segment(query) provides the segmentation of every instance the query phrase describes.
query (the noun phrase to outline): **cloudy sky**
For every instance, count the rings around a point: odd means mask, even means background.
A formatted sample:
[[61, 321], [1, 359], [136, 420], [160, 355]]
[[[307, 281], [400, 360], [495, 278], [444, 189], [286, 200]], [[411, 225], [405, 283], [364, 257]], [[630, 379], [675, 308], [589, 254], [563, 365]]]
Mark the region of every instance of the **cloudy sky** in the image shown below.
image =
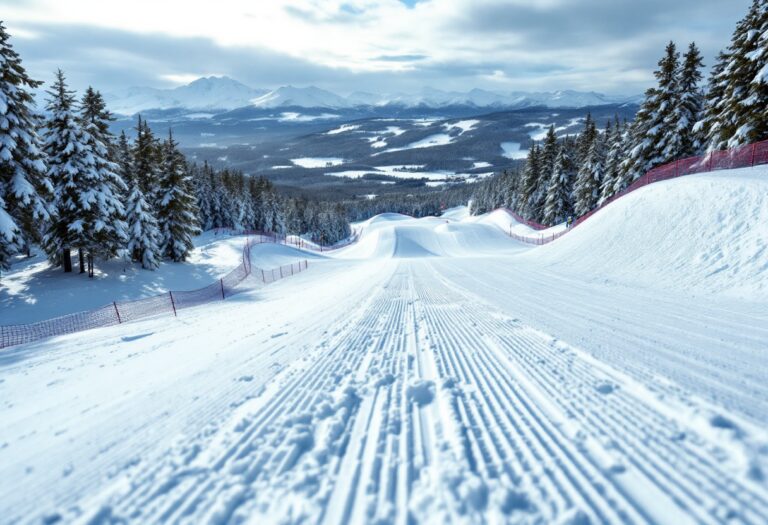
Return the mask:
[[746, 12], [751, 0], [209, 0], [0, 0], [0, 12], [28, 69], [38, 78], [48, 81], [57, 67], [64, 69], [75, 89], [91, 84], [107, 93], [128, 86], [172, 87], [201, 76], [228, 75], [254, 87], [273, 88], [282, 85], [315, 85], [344, 94], [359, 90], [375, 92], [416, 91], [426, 86], [449, 90], [488, 89], [500, 91], [575, 89], [620, 94], [639, 94], [651, 83], [653, 69], [667, 41], [673, 39], [682, 46], [693, 40], [703, 49], [707, 65], [728, 42], [736, 23]]

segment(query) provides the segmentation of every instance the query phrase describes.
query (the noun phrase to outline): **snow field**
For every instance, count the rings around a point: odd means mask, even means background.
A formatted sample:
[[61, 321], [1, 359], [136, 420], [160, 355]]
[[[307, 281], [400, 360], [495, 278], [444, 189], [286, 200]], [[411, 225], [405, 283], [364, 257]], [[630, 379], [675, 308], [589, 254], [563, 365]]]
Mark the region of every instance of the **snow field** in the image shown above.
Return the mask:
[[[146, 271], [134, 264], [120, 261], [101, 262], [97, 264], [95, 277], [91, 280], [85, 275], [71, 274], [65, 276], [60, 268], [52, 269], [43, 255], [37, 255], [32, 259], [19, 261], [8, 273], [3, 275], [0, 287], [0, 324], [17, 324], [37, 321], [71, 313], [100, 307], [113, 301], [130, 300], [148, 297], [172, 290], [190, 290], [207, 286], [229, 272], [241, 263], [244, 238], [219, 236], [207, 232], [194, 239], [196, 246], [186, 263], [163, 264], [155, 271]], [[307, 258], [302, 254], [289, 262]], [[260, 261], [254, 260], [254, 266], [259, 266]]]
[[[514, 226], [506, 212], [468, 219], [465, 208], [449, 210], [445, 217], [418, 219], [387, 213], [355, 225], [360, 242], [313, 261], [309, 271], [210, 307], [187, 310], [177, 321], [149, 321], [68, 336], [0, 353], [0, 495], [13, 524], [60, 518], [63, 522], [392, 524], [619, 523], [764, 523], [768, 517], [767, 459], [768, 423], [768, 310], [761, 286], [764, 183], [761, 171], [685, 177], [644, 188], [612, 204], [558, 241], [537, 249], [512, 240], [503, 232]], [[705, 246], [722, 253], [734, 272], [708, 272], [708, 261], [694, 255]], [[294, 249], [269, 245], [260, 255], [269, 262], [297, 257]]]

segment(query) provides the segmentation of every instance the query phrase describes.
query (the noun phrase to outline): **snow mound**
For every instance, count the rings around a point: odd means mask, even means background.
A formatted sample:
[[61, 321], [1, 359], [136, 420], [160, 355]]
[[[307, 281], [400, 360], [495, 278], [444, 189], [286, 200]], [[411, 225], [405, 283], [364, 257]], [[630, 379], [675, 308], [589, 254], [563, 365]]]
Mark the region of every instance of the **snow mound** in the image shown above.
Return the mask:
[[497, 209], [492, 212], [467, 219], [478, 223], [496, 226], [505, 232], [527, 237], [534, 238], [542, 236], [547, 237], [560, 232], [567, 227], [564, 223], [542, 230], [537, 230], [525, 224], [519, 222], [509, 213], [503, 209]]
[[650, 185], [621, 198], [557, 241], [522, 255], [532, 262], [553, 266], [602, 279], [615, 279], [629, 284], [654, 287], [686, 289], [690, 292], [717, 293], [748, 300], [765, 300], [768, 296], [768, 167], [759, 167], [688, 176]]
[[513, 241], [495, 226], [470, 222], [458, 222], [440, 217], [429, 217], [418, 219], [396, 214], [382, 214], [355, 226], [362, 232], [359, 241], [354, 245], [332, 254], [337, 257], [362, 259], [383, 258], [454, 257], [470, 257], [504, 253], [528, 249], [528, 246]]

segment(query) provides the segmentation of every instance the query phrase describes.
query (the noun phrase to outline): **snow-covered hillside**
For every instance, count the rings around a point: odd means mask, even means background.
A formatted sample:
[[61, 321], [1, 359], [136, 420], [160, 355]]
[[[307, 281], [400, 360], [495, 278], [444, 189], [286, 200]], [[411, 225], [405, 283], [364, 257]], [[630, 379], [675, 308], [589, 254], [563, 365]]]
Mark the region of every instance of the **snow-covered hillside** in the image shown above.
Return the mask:
[[[768, 170], [762, 168], [686, 177], [645, 187], [612, 204], [561, 239], [541, 248], [514, 242], [504, 231], [525, 229], [502, 212], [470, 219], [460, 207], [442, 217], [417, 220], [397, 214], [380, 215], [356, 226], [362, 232], [359, 243], [313, 261], [307, 272], [208, 307], [185, 310], [178, 319], [162, 318], [66, 336], [0, 352], [0, 498], [8, 522], [157, 523], [479, 524], [490, 523], [765, 523], [768, 518], [768, 365], [768, 304], [766, 236]], [[281, 246], [256, 246], [253, 256], [292, 258], [302, 255]]]

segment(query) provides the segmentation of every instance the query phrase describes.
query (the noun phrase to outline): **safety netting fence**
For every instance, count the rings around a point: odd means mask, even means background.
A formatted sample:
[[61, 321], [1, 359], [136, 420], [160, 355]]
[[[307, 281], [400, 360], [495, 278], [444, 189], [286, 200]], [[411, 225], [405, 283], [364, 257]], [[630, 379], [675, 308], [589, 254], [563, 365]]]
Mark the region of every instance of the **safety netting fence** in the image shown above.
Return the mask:
[[[571, 228], [549, 234], [543, 233], [531, 236], [521, 235], [514, 233], [510, 230], [507, 234], [516, 240], [530, 244], [540, 245], [549, 243], [571, 231], [574, 227], [579, 225], [614, 201], [640, 188], [657, 182], [694, 174], [749, 167], [768, 164], [768, 141], [763, 141], [727, 150], [710, 152], [705, 155], [682, 159], [654, 168], [634, 181], [631, 185], [602, 202], [599, 206], [578, 218]], [[547, 226], [523, 218], [510, 210], [506, 210], [515, 220], [537, 230], [546, 230]]]
[[253, 267], [251, 261], [251, 249], [253, 245], [272, 241], [269, 234], [252, 236], [247, 236], [243, 250], [241, 263], [234, 269], [216, 281], [205, 287], [199, 289], [186, 291], [171, 291], [150, 297], [128, 301], [117, 301], [93, 310], [74, 313], [33, 323], [10, 325], [0, 325], [0, 348], [32, 342], [50, 337], [83, 331], [94, 328], [111, 326], [161, 315], [176, 316], [179, 310], [226, 299], [248, 288], [248, 284], [268, 284], [306, 270], [309, 262], [305, 260], [267, 270]]
[[215, 234], [232, 235], [245, 235], [265, 243], [268, 242], [292, 246], [304, 250], [317, 252], [321, 253], [334, 251], [348, 246], [358, 241], [359, 237], [359, 232], [355, 231], [347, 238], [332, 244], [328, 244], [313, 242], [296, 235], [279, 234], [257, 230], [226, 228], [217, 228]]

